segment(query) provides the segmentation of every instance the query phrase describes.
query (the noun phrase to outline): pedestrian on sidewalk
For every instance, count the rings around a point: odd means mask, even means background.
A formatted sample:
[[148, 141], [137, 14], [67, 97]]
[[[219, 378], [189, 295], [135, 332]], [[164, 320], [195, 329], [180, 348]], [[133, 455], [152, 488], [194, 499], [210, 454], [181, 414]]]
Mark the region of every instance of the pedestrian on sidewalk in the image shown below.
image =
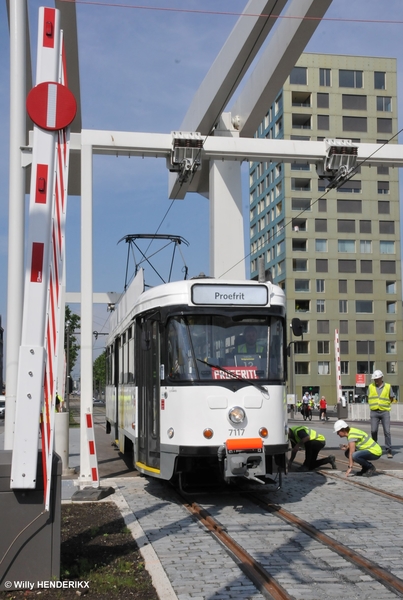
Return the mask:
[[319, 419], [325, 421], [325, 420], [329, 420], [326, 413], [327, 409], [327, 403], [325, 397], [326, 396], [322, 396], [319, 403], [320, 412]]
[[290, 427], [288, 435], [292, 448], [290, 458], [288, 463], [289, 469], [291, 466], [299, 449], [305, 449], [305, 459], [303, 464], [296, 470], [301, 471], [310, 471], [320, 467], [326, 464], [330, 464], [333, 469], [337, 469], [335, 458], [336, 457], [331, 455], [322, 459], [317, 459], [319, 452], [325, 447], [326, 443], [325, 437], [314, 430], [303, 425], [301, 426]]
[[368, 401], [370, 410], [371, 426], [371, 434], [376, 443], [378, 439], [378, 432], [379, 424], [382, 423], [385, 440], [385, 448], [388, 458], [393, 458], [390, 428], [390, 416], [391, 404], [395, 399], [395, 395], [390, 384], [383, 382], [383, 373], [379, 370], [375, 370], [371, 378], [373, 382], [369, 385], [368, 392]]
[[379, 459], [382, 455], [382, 449], [379, 445], [370, 435], [363, 431], [349, 426], [344, 420], [337, 420], [334, 425], [334, 430], [339, 437], [347, 438], [347, 443], [340, 446], [342, 450], [345, 450], [345, 455], [349, 461], [349, 465], [345, 475], [350, 476], [354, 461], [361, 466], [361, 470], [354, 475], [361, 476], [370, 477], [377, 471], [371, 461]]

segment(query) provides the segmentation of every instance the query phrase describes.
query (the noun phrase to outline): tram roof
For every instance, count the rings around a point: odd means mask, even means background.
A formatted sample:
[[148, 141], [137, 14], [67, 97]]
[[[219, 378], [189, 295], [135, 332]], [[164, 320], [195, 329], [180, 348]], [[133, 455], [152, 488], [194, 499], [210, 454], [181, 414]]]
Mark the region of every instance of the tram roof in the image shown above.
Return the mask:
[[[142, 292], [140, 287], [143, 283], [142, 274], [139, 281], [133, 281], [125, 294], [117, 305], [111, 319], [110, 328], [110, 334], [125, 330], [134, 317], [144, 312], [162, 307], [173, 306], [215, 306], [222, 309], [226, 307], [237, 308], [256, 306], [285, 306], [285, 294], [280, 287], [270, 282], [261, 282], [249, 280], [221, 280], [205, 277], [166, 283], [152, 288]], [[203, 300], [194, 302], [192, 293], [195, 285], [198, 290], [207, 291], [207, 286], [211, 287], [222, 292], [237, 293], [243, 290], [257, 290], [263, 287], [267, 289], [267, 301], [257, 304], [247, 299], [243, 302], [230, 301], [218, 302]]]

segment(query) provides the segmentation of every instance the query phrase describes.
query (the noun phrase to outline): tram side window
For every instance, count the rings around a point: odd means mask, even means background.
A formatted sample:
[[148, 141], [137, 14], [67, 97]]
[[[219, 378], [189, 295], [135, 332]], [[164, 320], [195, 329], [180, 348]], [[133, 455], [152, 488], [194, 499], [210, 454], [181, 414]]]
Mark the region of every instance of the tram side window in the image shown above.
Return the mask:
[[108, 346], [107, 348], [106, 369], [106, 383], [110, 386], [113, 382], [113, 359], [112, 361], [113, 353], [113, 346]]
[[283, 321], [272, 316], [269, 337], [269, 377], [272, 379], [282, 379], [284, 375], [284, 362], [283, 341], [284, 343]]
[[132, 384], [135, 380], [135, 371], [134, 348], [134, 334], [133, 327], [130, 327], [128, 331], [128, 375], [127, 382]]
[[125, 371], [124, 350], [126, 337], [124, 333], [120, 338], [119, 359], [119, 383], [124, 383]]
[[129, 349], [127, 337], [127, 332], [125, 332], [122, 336], [122, 345], [121, 366], [122, 380], [120, 381], [124, 384], [128, 382], [128, 351]]

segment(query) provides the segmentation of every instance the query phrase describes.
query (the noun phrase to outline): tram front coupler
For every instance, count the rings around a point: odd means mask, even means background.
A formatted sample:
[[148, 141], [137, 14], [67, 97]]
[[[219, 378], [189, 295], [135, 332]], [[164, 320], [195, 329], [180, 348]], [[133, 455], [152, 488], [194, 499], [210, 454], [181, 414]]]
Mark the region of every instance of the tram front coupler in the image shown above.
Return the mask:
[[265, 455], [263, 447], [263, 441], [259, 438], [249, 438], [245, 439], [231, 439], [226, 441], [218, 450], [218, 460], [223, 466], [223, 474], [224, 480], [228, 482], [231, 478], [238, 477], [242, 477], [262, 483], [264, 482], [257, 478], [262, 475], [264, 478], [266, 472]]

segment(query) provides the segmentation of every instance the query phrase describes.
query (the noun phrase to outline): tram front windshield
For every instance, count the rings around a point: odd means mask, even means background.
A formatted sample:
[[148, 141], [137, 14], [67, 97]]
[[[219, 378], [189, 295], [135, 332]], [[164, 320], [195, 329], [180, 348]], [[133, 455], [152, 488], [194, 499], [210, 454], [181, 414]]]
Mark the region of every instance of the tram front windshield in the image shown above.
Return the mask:
[[247, 379], [284, 381], [283, 319], [278, 316], [234, 318], [224, 316], [190, 315], [171, 317], [167, 324], [167, 352], [168, 378], [178, 381], [200, 380], [205, 382], [210, 380]]

